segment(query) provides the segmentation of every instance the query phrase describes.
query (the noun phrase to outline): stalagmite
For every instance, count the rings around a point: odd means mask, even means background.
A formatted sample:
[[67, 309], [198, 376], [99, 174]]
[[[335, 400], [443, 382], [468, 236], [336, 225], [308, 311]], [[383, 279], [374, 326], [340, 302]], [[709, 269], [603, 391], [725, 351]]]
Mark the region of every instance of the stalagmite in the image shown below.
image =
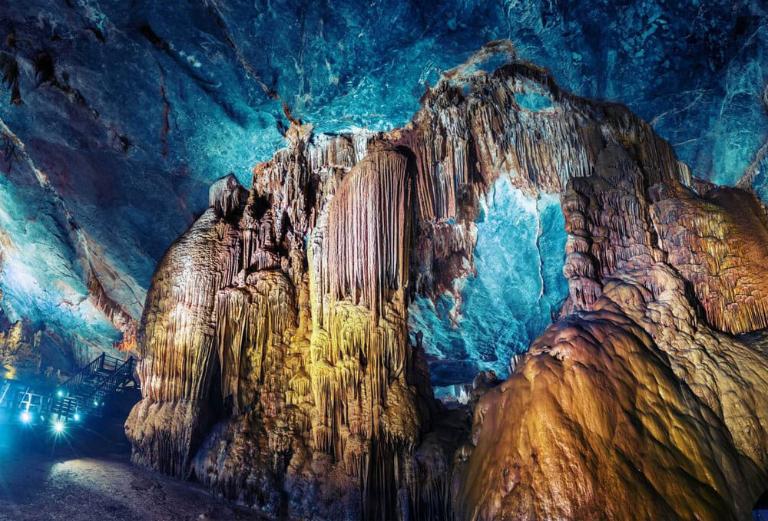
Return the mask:
[[[767, 356], [728, 334], [755, 331], [768, 326], [768, 276], [761, 260], [768, 254], [768, 219], [753, 195], [741, 190], [717, 188], [698, 181], [648, 125], [620, 105], [587, 101], [560, 90], [545, 70], [515, 60], [491, 74], [447, 75], [425, 97], [411, 124], [387, 133], [327, 136], [295, 121], [287, 133], [288, 147], [253, 169], [253, 184], [247, 193], [229, 176], [211, 188], [210, 207], [169, 250], [155, 274], [138, 334], [143, 400], [134, 408], [126, 427], [135, 461], [182, 477], [192, 475], [218, 493], [278, 518], [340, 519], [691, 518], [741, 518], [768, 481]], [[494, 374], [481, 374], [465, 396], [468, 407], [448, 411], [433, 399], [420, 334], [412, 346], [408, 329], [408, 305], [415, 296], [457, 295], [457, 280], [472, 274], [481, 200], [499, 178], [529, 197], [559, 193], [567, 235], [564, 272], [570, 291], [559, 318], [523, 357], [512, 360], [512, 377], [500, 385]]]
[[143, 399], [132, 411], [126, 425], [126, 434], [133, 444], [133, 460], [137, 463], [153, 467], [177, 476], [188, 476], [191, 458], [210, 424], [211, 414], [209, 403], [211, 378], [217, 364], [210, 327], [210, 319], [217, 291], [230, 284], [236, 273], [239, 245], [236, 227], [228, 221], [240, 210], [231, 205], [242, 189], [232, 177], [226, 177], [211, 188], [211, 206], [182, 238], [172, 245], [161, 262], [148, 295], [141, 326], [140, 348], [141, 360], [138, 370], [142, 385]]

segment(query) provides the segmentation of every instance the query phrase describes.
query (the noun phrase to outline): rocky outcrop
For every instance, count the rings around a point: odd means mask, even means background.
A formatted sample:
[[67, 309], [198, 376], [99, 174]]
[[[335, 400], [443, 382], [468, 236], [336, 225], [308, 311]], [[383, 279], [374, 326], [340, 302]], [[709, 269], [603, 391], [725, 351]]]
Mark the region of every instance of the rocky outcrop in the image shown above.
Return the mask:
[[[765, 268], [759, 265], [768, 244], [765, 212], [752, 194], [738, 190], [714, 187], [691, 178], [685, 166], [678, 164], [668, 146], [653, 136], [645, 125], [611, 107], [612, 122], [598, 129], [582, 122], [571, 136], [583, 136], [575, 150], [590, 157], [591, 173], [572, 177], [563, 187], [562, 204], [569, 236], [565, 269], [571, 291], [560, 319], [539, 338], [509, 380], [485, 395], [476, 407], [471, 441], [460, 454], [454, 486], [457, 494], [456, 509], [460, 519], [628, 519], [739, 519], [748, 517], [753, 503], [767, 486], [768, 364], [765, 353], [726, 334], [764, 329]], [[604, 139], [609, 128], [615, 137]]]
[[[545, 71], [517, 60], [490, 74], [448, 75], [426, 95], [414, 120], [403, 129], [372, 136], [317, 136], [296, 120], [288, 132], [289, 146], [256, 168], [248, 194], [229, 176], [211, 188], [210, 207], [168, 251], [153, 279], [139, 333], [143, 398], [126, 423], [135, 462], [183, 477], [194, 476], [219, 493], [281, 518], [351, 519], [680, 518], [742, 518], [766, 484], [768, 365], [765, 354], [726, 334], [766, 327], [764, 270], [756, 258], [768, 247], [766, 215], [750, 193], [714, 188], [694, 180], [667, 143], [623, 106], [585, 101], [560, 90]], [[570, 292], [559, 319], [514, 366], [513, 377], [499, 386], [478, 384], [472, 434], [461, 411], [445, 412], [432, 398], [422, 347], [409, 341], [406, 307], [415, 294], [434, 296], [454, 289], [454, 280], [472, 272], [478, 201], [501, 175], [532, 198], [542, 193], [560, 193], [568, 237], [565, 270]]]
[[277, 516], [337, 518], [342, 515], [387, 519], [421, 508], [414, 450], [429, 421], [432, 404], [424, 362], [407, 342], [406, 307], [411, 225], [411, 175], [406, 157], [391, 146], [375, 146], [357, 162], [351, 141], [344, 138], [324, 143], [324, 150], [312, 148], [298, 130], [293, 147], [255, 170], [254, 187], [246, 199], [232, 176], [211, 187], [211, 207], [169, 251], [156, 273], [142, 324], [140, 373], [145, 396], [129, 417], [126, 431], [134, 446], [133, 461], [184, 477], [192, 474], [218, 492]]
[[211, 378], [218, 364], [214, 347], [211, 324], [216, 292], [230, 284], [237, 271], [239, 256], [239, 239], [236, 228], [229, 220], [233, 208], [239, 211], [239, 196], [243, 191], [233, 177], [226, 177], [211, 187], [211, 206], [184, 236], [171, 247], [160, 264], [146, 302], [141, 328], [141, 362], [138, 367], [142, 388], [143, 399], [132, 411], [127, 424], [127, 435], [134, 443], [134, 461], [179, 476], [188, 476], [191, 459], [212, 418], [211, 405]]
[[[55, 382], [61, 381], [71, 374], [75, 366], [71, 346], [63, 339], [53, 334], [40, 324], [35, 324], [27, 320], [18, 320], [12, 323], [1, 309], [0, 311], [0, 379], [19, 379], [29, 383], [49, 379]], [[4, 297], [0, 291], [0, 300]]]
[[469, 519], [742, 519], [750, 517], [751, 506], [766, 486], [766, 412], [768, 365], [764, 354], [728, 335], [714, 332], [700, 322], [685, 295], [685, 284], [669, 266], [661, 263], [639, 271], [625, 272], [606, 281], [602, 295], [588, 311], [578, 312], [559, 321], [535, 342], [521, 367], [498, 388], [487, 393], [476, 408], [473, 435], [456, 484], [458, 517]]

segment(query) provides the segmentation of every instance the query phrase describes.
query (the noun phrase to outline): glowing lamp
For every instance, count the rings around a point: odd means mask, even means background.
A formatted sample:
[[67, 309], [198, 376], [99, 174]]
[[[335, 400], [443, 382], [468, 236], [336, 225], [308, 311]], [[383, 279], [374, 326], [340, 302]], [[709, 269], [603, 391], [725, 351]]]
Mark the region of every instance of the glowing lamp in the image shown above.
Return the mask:
[[56, 420], [53, 425], [53, 429], [56, 434], [59, 434], [63, 433], [64, 429], [64, 423], [60, 420]]
[[22, 423], [27, 424], [32, 420], [31, 415], [28, 410], [26, 410], [21, 413], [20, 418], [22, 422]]
[[79, 422], [81, 418], [79, 413], [75, 413], [73, 417], [73, 418], [75, 422]]
[[98, 401], [94, 401], [93, 404], [96, 408], [99, 404]]
[[64, 394], [63, 390], [59, 389], [56, 393], [59, 398], [63, 397], [64, 395]]

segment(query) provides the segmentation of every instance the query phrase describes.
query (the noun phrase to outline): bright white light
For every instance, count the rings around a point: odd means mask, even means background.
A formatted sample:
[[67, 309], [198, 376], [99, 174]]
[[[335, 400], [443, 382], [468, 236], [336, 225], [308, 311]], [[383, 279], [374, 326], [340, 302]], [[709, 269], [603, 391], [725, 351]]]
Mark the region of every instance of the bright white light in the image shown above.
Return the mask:
[[5, 280], [9, 281], [25, 293], [30, 294], [37, 294], [39, 291], [39, 285], [33, 273], [25, 263], [11, 256], [4, 260], [5, 274]]
[[59, 434], [63, 432], [65, 427], [63, 422], [59, 420], [56, 420], [53, 425], [53, 429], [56, 434]]
[[22, 422], [26, 424], [30, 422], [31, 420], [31, 414], [26, 410], [21, 413], [20, 418]]
[[98, 406], [99, 405], [98, 401], [94, 401], [93, 404], [94, 406]]
[[75, 413], [73, 417], [74, 421], [79, 422], [81, 417], [79, 413]]
[[63, 390], [59, 389], [58, 391], [57, 389], [57, 396], [59, 397], [63, 397], [64, 395], [64, 394]]

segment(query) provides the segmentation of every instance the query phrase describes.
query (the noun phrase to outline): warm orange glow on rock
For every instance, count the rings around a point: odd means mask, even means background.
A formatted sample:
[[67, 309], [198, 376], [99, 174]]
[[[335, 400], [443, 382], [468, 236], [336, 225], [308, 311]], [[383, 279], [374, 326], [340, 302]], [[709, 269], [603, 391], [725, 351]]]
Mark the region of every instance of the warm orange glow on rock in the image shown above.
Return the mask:
[[[134, 447], [133, 461], [179, 476], [193, 475], [217, 492], [277, 516], [334, 519], [344, 516], [377, 519], [684, 518], [721, 519], [744, 517], [768, 481], [768, 364], [766, 354], [727, 334], [765, 328], [767, 227], [765, 213], [750, 193], [714, 188], [697, 181], [649, 126], [620, 105], [590, 102], [561, 91], [544, 70], [517, 61], [491, 74], [446, 78], [425, 96], [422, 108], [408, 127], [376, 136], [311, 136], [311, 127], [293, 124], [287, 148], [256, 168], [248, 195], [231, 176], [211, 188], [209, 210], [168, 250], [153, 279], [138, 337], [143, 399], [132, 412], [125, 429]], [[512, 378], [495, 389], [491, 375], [481, 375], [469, 402], [476, 405], [471, 435], [462, 411], [445, 412], [433, 401], [422, 349], [409, 341], [406, 306], [415, 292], [432, 296], [451, 289], [454, 279], [472, 272], [479, 197], [502, 175], [527, 194], [560, 193], [568, 235], [565, 270], [571, 291], [559, 318], [516, 365]], [[546, 101], [544, 109], [517, 100], [531, 91]]]

